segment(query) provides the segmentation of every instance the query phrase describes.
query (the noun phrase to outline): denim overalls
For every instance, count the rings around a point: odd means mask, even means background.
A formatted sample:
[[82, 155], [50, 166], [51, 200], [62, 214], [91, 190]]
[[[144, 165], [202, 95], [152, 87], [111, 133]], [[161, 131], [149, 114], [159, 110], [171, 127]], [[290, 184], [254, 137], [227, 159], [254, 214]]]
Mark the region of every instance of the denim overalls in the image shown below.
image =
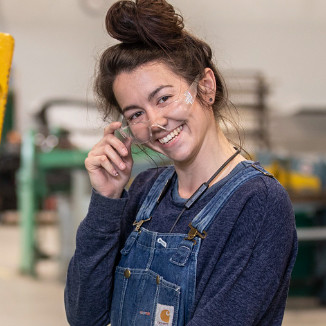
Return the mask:
[[159, 176], [153, 185], [143, 203], [137, 215], [135, 223], [136, 227], [127, 240], [124, 247], [121, 251], [121, 259], [116, 269], [115, 275], [114, 288], [111, 310], [111, 326], [150, 326], [183, 326], [190, 320], [195, 297], [197, 257], [201, 244], [210, 225], [217, 216], [221, 209], [238, 187], [248, 180], [262, 173], [271, 176], [268, 172], [247, 160], [248, 166], [232, 176], [227, 182], [195, 217], [191, 222], [189, 234], [159, 233], [146, 230], [142, 225], [149, 218], [166, 183], [171, 177], [174, 171], [172, 166], [164, 170]]

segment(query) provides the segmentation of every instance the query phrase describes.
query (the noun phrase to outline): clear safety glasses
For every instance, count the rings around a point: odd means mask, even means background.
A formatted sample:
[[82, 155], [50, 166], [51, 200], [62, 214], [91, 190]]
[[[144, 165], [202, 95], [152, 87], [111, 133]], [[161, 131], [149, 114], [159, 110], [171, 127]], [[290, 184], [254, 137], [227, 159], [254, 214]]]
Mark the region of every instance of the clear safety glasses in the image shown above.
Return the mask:
[[[130, 112], [126, 112], [122, 120], [122, 127], [118, 130], [123, 138], [130, 138], [134, 144], [144, 144], [150, 141], [152, 137], [152, 128], [157, 127], [167, 131], [172, 131], [148, 119], [146, 111], [142, 109], [140, 110], [131, 110]], [[183, 93], [179, 92], [175, 95], [167, 95], [160, 98], [155, 108], [165, 117], [180, 121], [186, 120], [190, 112], [190, 110], [195, 100], [197, 93], [198, 78], [196, 78], [187, 90]]]

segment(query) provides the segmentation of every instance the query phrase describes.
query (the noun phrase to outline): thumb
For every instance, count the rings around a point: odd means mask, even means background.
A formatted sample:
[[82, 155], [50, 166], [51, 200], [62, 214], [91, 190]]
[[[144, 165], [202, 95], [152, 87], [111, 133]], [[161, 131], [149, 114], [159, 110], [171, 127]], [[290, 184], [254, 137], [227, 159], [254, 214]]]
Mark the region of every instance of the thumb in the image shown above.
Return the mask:
[[132, 153], [131, 149], [132, 141], [130, 138], [126, 138], [124, 142], [125, 147], [126, 146], [128, 153], [129, 154], [125, 157], [127, 160], [131, 159], [132, 161]]

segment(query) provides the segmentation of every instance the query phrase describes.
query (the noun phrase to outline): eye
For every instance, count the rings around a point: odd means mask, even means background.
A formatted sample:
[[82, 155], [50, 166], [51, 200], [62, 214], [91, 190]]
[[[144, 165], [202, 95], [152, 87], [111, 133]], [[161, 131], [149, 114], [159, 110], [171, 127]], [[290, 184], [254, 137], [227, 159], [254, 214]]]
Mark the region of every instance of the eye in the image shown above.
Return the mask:
[[167, 101], [169, 101], [167, 100], [171, 97], [169, 96], [164, 96], [160, 98], [158, 102], [159, 103], [163, 103]]
[[157, 104], [164, 107], [164, 106], [168, 105], [173, 102], [174, 96], [170, 95], [166, 95], [161, 97], [160, 97]]
[[136, 122], [140, 120], [142, 120], [142, 118], [144, 114], [144, 112], [142, 111], [139, 111], [135, 112], [129, 116], [124, 117], [126, 118], [128, 122]]

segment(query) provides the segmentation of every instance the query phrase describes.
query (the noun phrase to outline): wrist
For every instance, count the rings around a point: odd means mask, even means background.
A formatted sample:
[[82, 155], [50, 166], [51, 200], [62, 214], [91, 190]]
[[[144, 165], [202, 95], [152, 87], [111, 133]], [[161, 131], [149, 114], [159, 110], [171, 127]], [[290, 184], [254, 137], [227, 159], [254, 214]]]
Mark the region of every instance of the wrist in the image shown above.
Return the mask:
[[93, 191], [97, 194], [98, 194], [103, 197], [105, 197], [111, 199], [117, 199], [121, 198], [121, 196], [123, 192], [124, 189], [117, 191], [109, 191], [99, 190], [93, 187]]

